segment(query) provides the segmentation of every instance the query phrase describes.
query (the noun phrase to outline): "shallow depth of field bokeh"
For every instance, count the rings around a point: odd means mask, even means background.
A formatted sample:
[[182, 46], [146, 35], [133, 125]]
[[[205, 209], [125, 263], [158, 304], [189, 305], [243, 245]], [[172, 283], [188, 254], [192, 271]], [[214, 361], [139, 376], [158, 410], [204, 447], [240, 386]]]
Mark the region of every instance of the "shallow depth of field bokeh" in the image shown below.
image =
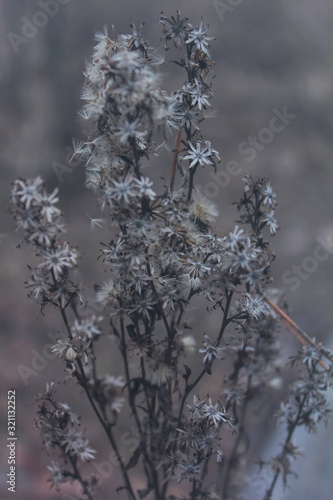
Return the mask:
[[[107, 24], [110, 32], [128, 32], [131, 17], [138, 27], [144, 21], [143, 33], [152, 45], [160, 47], [160, 29], [157, 23], [162, 9], [166, 15], [175, 15], [177, 8], [196, 25], [203, 18], [210, 26], [210, 35], [217, 37], [211, 48], [216, 65], [214, 108], [218, 111], [216, 118], [207, 120], [203, 134], [221, 154], [220, 171], [233, 159], [240, 164], [242, 173], [232, 176], [227, 186], [214, 185], [208, 169], [201, 172], [199, 182], [219, 208], [218, 230], [224, 233], [231, 228], [238, 214], [232, 203], [241, 196], [244, 174], [269, 178], [278, 196], [277, 218], [281, 229], [271, 242], [277, 256], [273, 268], [275, 288], [285, 288], [291, 316], [308, 334], [332, 348], [333, 344], [333, 253], [314, 263], [314, 255], [320, 241], [333, 241], [333, 164], [333, 5], [331, 0], [281, 2], [277, 0], [244, 0], [220, 17], [212, 1], [162, 1], [148, 2], [95, 0], [91, 3], [72, 0], [58, 7], [60, 11], [15, 51], [8, 38], [10, 32], [21, 35], [23, 17], [30, 21], [41, 8], [38, 1], [2, 2], [0, 6], [1, 43], [0, 48], [1, 149], [0, 274], [1, 298], [1, 436], [6, 434], [6, 389], [15, 388], [18, 393], [18, 500], [39, 500], [60, 498], [47, 485], [46, 456], [37, 433], [33, 428], [36, 409], [33, 400], [35, 394], [44, 390], [46, 381], [64, 379], [64, 367], [58, 358], [41, 363], [25, 384], [18, 371], [20, 364], [32, 368], [33, 348], [39, 353], [63, 327], [55, 312], [47, 309], [44, 317], [35, 304], [27, 299], [23, 282], [29, 278], [28, 264], [32, 261], [28, 247], [13, 249], [20, 239], [6, 210], [11, 182], [17, 177], [43, 176], [50, 188], [59, 187], [60, 200], [68, 228], [67, 238], [84, 253], [74, 279], [87, 283], [86, 296], [93, 297], [92, 286], [105, 278], [103, 266], [97, 259], [100, 241], [107, 238], [106, 231], [91, 233], [87, 215], [100, 217], [93, 194], [84, 188], [84, 168], [76, 163], [68, 164], [72, 137], [85, 138], [77, 113], [81, 106], [80, 98], [85, 60], [91, 56], [94, 32]], [[331, 471], [333, 463], [333, 422], [315, 436], [298, 435], [297, 440], [304, 453], [295, 465], [298, 479], [290, 478], [291, 490], [278, 489], [275, 497], [284, 500], [329, 499], [333, 486]], [[239, 152], [240, 144], [269, 126], [275, 110], [285, 108], [296, 117], [256, 151], [255, 159]], [[84, 418], [82, 426], [88, 427], [93, 446], [103, 445], [103, 439], [83, 396], [71, 387], [60, 387], [61, 400], [68, 396]], [[170, 175], [170, 159], [154, 157], [147, 168], [147, 174], [157, 181]], [[193, 333], [200, 345], [203, 332], [213, 319], [193, 309]], [[105, 338], [103, 346], [110, 354], [102, 359], [103, 369], [117, 373], [119, 366], [110, 341]], [[165, 88], [171, 90], [182, 83], [174, 67], [164, 68]], [[281, 337], [287, 353], [293, 353], [299, 347], [286, 331]], [[5, 483], [7, 449], [1, 448], [1, 489]], [[265, 443], [271, 454], [275, 454], [282, 435]], [[295, 276], [296, 269], [298, 265], [302, 276], [295, 287], [282, 276]], [[61, 183], [56, 175], [56, 167], [67, 166]], [[200, 390], [203, 395], [212, 390], [207, 379]], [[109, 481], [115, 486], [119, 477], [116, 469]], [[109, 451], [104, 450], [98, 461], [107, 459]], [[112, 498], [106, 492], [102, 500]], [[264, 442], [265, 434], [256, 438]], [[270, 413], [263, 407], [262, 414]]]

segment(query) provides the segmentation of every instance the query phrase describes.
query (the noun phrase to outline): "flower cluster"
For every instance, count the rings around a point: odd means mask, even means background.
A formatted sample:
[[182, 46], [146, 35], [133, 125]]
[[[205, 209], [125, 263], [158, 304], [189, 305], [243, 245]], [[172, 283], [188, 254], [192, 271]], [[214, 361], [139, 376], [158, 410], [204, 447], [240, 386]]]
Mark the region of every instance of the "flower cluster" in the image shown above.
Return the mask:
[[279, 228], [276, 220], [274, 216], [275, 209], [277, 204], [276, 199], [276, 195], [273, 191], [269, 181], [266, 179], [261, 179], [255, 182], [250, 176], [246, 176], [246, 185], [243, 196], [237, 208], [241, 211], [241, 222], [250, 224], [254, 232], [260, 233], [265, 226], [268, 226], [271, 234], [274, 235]]
[[[133, 198], [145, 195], [151, 200], [155, 195], [145, 180], [141, 178], [138, 168], [139, 159], [147, 155], [151, 148], [151, 137], [155, 128], [160, 125], [166, 126], [170, 112], [170, 104], [166, 95], [159, 88], [159, 77], [148, 62], [148, 46], [143, 40], [137, 44], [134, 40], [138, 35], [133, 25], [133, 35], [121, 35], [114, 41], [109, 38], [107, 32], [96, 34], [97, 43], [92, 61], [86, 68], [86, 85], [81, 97], [88, 102], [81, 111], [81, 117], [96, 124], [99, 135], [89, 142], [76, 148], [76, 153], [90, 160], [87, 169], [87, 186], [100, 193], [103, 191], [103, 204], [109, 207], [109, 199], [122, 206], [128, 205]], [[125, 176], [132, 166], [135, 170], [137, 183], [134, 183], [134, 178]]]
[[[280, 383], [279, 374], [281, 346], [277, 337], [279, 318], [274, 308], [285, 310], [283, 297], [268, 287], [271, 282], [271, 265], [275, 257], [265, 236], [267, 226], [272, 236], [278, 228], [274, 215], [276, 197], [268, 180], [245, 177], [244, 193], [238, 205], [240, 220], [222, 236], [217, 235], [213, 223], [218, 214], [217, 207], [194, 186], [197, 167], [216, 169], [221, 156], [204, 137], [199, 126], [209, 114], [213, 92], [211, 81], [213, 63], [209, 48], [212, 40], [204, 23], [194, 26], [178, 12], [175, 18], [161, 15], [162, 37], [166, 48], [183, 49], [185, 55], [173, 61], [183, 71], [184, 83], [170, 95], [160, 88], [161, 79], [155, 67], [165, 62], [165, 57], [152, 49], [134, 25], [131, 33], [111, 39], [106, 31], [97, 34], [93, 57], [87, 67], [82, 97], [86, 102], [80, 114], [90, 124], [91, 136], [86, 142], [74, 142], [74, 154], [83, 160], [86, 170], [86, 186], [95, 191], [104, 219], [91, 219], [92, 228], [107, 226], [106, 242], [101, 244], [100, 256], [106, 271], [105, 282], [95, 287], [96, 301], [108, 317], [112, 341], [117, 345], [124, 368], [124, 376], [98, 371], [94, 345], [102, 335], [101, 317], [81, 315], [76, 299], [80, 289], [70, 281], [69, 272], [77, 263], [77, 251], [59, 238], [63, 228], [57, 203], [57, 191], [47, 194], [41, 178], [15, 181], [12, 193], [12, 209], [18, 228], [25, 231], [25, 240], [32, 244], [39, 261], [28, 284], [29, 294], [43, 306], [50, 302], [60, 309], [66, 332], [51, 349], [65, 362], [68, 373], [83, 389], [116, 457], [128, 497], [132, 500], [142, 499], [153, 493], [158, 500], [176, 500], [174, 495], [168, 496], [169, 482], [174, 479], [183, 488], [186, 481], [190, 491], [179, 490], [179, 495], [189, 500], [221, 498], [216, 488], [209, 488], [205, 481], [211, 457], [215, 456], [220, 467], [226, 467], [222, 486], [225, 497], [229, 495], [233, 471], [240, 463], [240, 443], [247, 442], [247, 453], [252, 443], [245, 426], [257, 396]], [[63, 463], [55, 462], [50, 467], [52, 485], [57, 487], [68, 478], [76, 479], [90, 500], [92, 485], [83, 479], [77, 467], [79, 462], [93, 459], [94, 453], [78, 427], [78, 418], [67, 405], [56, 403], [51, 390], [41, 397], [38, 423], [46, 447], [63, 453]], [[312, 342], [301, 353], [301, 363], [308, 370], [307, 377], [296, 381], [291, 390], [291, 398], [283, 410], [289, 433], [288, 448], [294, 426], [304, 424], [310, 429], [326, 417], [327, 408], [321, 392], [331, 381], [332, 370], [319, 370], [323, 348]], [[115, 431], [125, 401], [129, 407], [135, 426], [137, 445], [127, 463], [120, 452]], [[162, 188], [153, 184], [147, 167], [142, 174], [143, 161], [157, 162], [158, 150], [173, 140], [170, 179]], [[199, 295], [206, 299], [209, 311], [219, 315], [219, 329], [204, 334], [199, 326], [191, 324], [191, 300]], [[214, 394], [203, 399], [194, 391], [206, 374], [224, 379], [221, 398], [214, 403]], [[222, 454], [220, 442], [228, 427], [238, 436], [229, 457]], [[145, 489], [134, 490], [129, 470], [141, 466], [146, 479]], [[196, 350], [196, 344], [202, 345], [198, 352], [202, 359], [198, 373], [194, 374], [184, 359]], [[230, 373], [218, 369], [223, 365], [224, 352], [233, 356]], [[74, 316], [72, 320], [67, 317], [69, 304]], [[184, 333], [192, 328], [192, 336]]]
[[[192, 404], [187, 404], [188, 411], [183, 420], [181, 428], [177, 430], [180, 432], [179, 449], [176, 453], [178, 459], [175, 463], [174, 474], [179, 482], [186, 478], [199, 480], [199, 475], [202, 470], [202, 463], [212, 455], [216, 455], [217, 462], [221, 464], [223, 454], [219, 444], [221, 439], [219, 436], [222, 425], [226, 424], [232, 428], [231, 418], [223, 405], [219, 402], [213, 404], [211, 397], [200, 401], [198, 396], [194, 395]], [[201, 485], [199, 489], [201, 491]]]
[[35, 255], [39, 258], [39, 263], [32, 271], [31, 280], [27, 282], [27, 286], [30, 290], [29, 295], [38, 301], [42, 307], [50, 302], [58, 304], [63, 308], [77, 294], [78, 290], [68, 277], [68, 270], [77, 265], [78, 253], [68, 242], [61, 240], [60, 235], [65, 229], [60, 219], [61, 213], [56, 204], [58, 200], [56, 188], [52, 193], [47, 193], [42, 178], [38, 176], [34, 179], [18, 179], [13, 184], [11, 203], [11, 210], [14, 216], [18, 230], [23, 230], [25, 234], [24, 239], [32, 245]]
[[46, 392], [38, 396], [39, 407], [36, 422], [36, 428], [40, 430], [43, 442], [48, 452], [52, 452], [53, 459], [52, 464], [48, 467], [50, 474], [49, 480], [54, 487], [59, 490], [59, 485], [68, 481], [78, 480], [81, 484], [86, 495], [90, 498], [90, 490], [94, 490], [97, 484], [97, 480], [94, 476], [90, 476], [88, 481], [83, 479], [80, 470], [80, 466], [85, 463], [94, 460], [96, 451], [90, 447], [88, 439], [84, 436], [84, 432], [79, 428], [80, 424], [80, 419], [67, 403], [58, 403], [54, 398], [55, 384], [47, 384]]
[[90, 341], [84, 341], [80, 335], [75, 335], [71, 338], [59, 338], [56, 344], [52, 348], [52, 352], [64, 358], [69, 362], [74, 362], [74, 360], [78, 358], [82, 359], [84, 365], [88, 364], [88, 359], [89, 347]]
[[[282, 449], [280, 453], [269, 461], [260, 461], [260, 467], [270, 467], [273, 471], [273, 479], [271, 485], [266, 491], [265, 500], [270, 500], [276, 480], [281, 474], [286, 487], [288, 475], [293, 475], [292, 466], [292, 460], [296, 459], [301, 453], [299, 448], [293, 443], [294, 433], [297, 428], [302, 427], [309, 432], [316, 432], [319, 422], [327, 423], [328, 416], [330, 412], [328, 401], [325, 392], [333, 386], [333, 354], [326, 349], [322, 349], [321, 344], [316, 344], [315, 339], [312, 339], [313, 344], [308, 345], [301, 348], [296, 356], [291, 357], [291, 365], [298, 365], [301, 369], [303, 373], [296, 381], [291, 384], [286, 402], [282, 402], [279, 410], [276, 416], [278, 421], [286, 425], [287, 431], [287, 435], [282, 445]], [[327, 359], [329, 366], [325, 365]]]

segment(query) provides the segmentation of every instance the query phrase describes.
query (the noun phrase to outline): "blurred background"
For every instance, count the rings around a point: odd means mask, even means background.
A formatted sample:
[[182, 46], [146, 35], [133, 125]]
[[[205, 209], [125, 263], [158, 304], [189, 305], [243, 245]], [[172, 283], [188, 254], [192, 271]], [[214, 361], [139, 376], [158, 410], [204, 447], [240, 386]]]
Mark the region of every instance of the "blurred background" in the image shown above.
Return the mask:
[[[42, 448], [38, 432], [33, 429], [36, 407], [33, 403], [34, 395], [44, 390], [46, 381], [63, 379], [65, 375], [60, 361], [38, 358], [47, 344], [54, 343], [48, 336], [62, 330], [60, 319], [50, 310], [43, 317], [35, 304], [27, 299], [23, 283], [29, 276], [27, 266], [32, 260], [29, 248], [13, 249], [20, 239], [6, 210], [12, 181], [19, 177], [44, 176], [49, 188], [59, 187], [62, 209], [65, 215], [70, 241], [84, 252], [75, 279], [87, 283], [86, 296], [92, 296], [91, 287], [104, 279], [103, 266], [96, 261], [101, 233], [91, 233], [87, 213], [94, 218], [100, 216], [92, 193], [83, 187], [84, 169], [77, 163], [69, 164], [72, 137], [85, 138], [83, 126], [77, 118], [85, 61], [91, 57], [94, 33], [106, 24], [117, 32], [128, 32], [131, 17], [139, 25], [144, 22], [143, 35], [154, 47], [161, 47], [158, 19], [162, 10], [169, 17], [179, 10], [194, 24], [199, 24], [202, 17], [210, 26], [210, 35], [217, 37], [210, 47], [216, 66], [214, 107], [218, 117], [206, 121], [203, 134], [221, 154], [220, 170], [225, 172], [230, 161], [236, 161], [241, 172], [235, 175], [211, 177], [208, 170], [201, 173], [199, 181], [205, 193], [219, 206], [220, 215], [217, 224], [222, 234], [231, 229], [237, 214], [232, 202], [239, 199], [243, 186], [242, 177], [246, 174], [270, 178], [279, 202], [277, 217], [281, 229], [271, 243], [278, 257], [273, 265], [274, 286], [285, 290], [293, 320], [311, 336], [333, 348], [332, 334], [333, 250], [329, 244], [333, 239], [332, 168], [333, 146], [333, 5], [331, 0], [295, 0], [291, 2], [256, 0], [214, 2], [193, 0], [141, 2], [126, 0], [122, 2], [63, 0], [53, 0], [54, 10], [48, 15], [41, 7], [46, 1], [0, 2], [0, 88], [1, 110], [0, 122], [1, 144], [0, 276], [1, 296], [1, 437], [6, 435], [6, 409], [7, 389], [15, 388], [18, 394], [18, 499], [35, 500], [60, 498], [48, 488], [46, 464], [48, 459]], [[297, 443], [304, 451], [294, 466], [299, 478], [290, 478], [290, 490], [277, 489], [275, 498], [282, 500], [329, 500], [333, 486], [333, 426], [331, 421], [327, 429], [323, 429], [314, 437], [297, 434]], [[91, 416], [82, 394], [75, 394], [67, 386], [63, 391], [85, 416], [87, 427]], [[170, 159], [152, 159], [153, 178], [169, 177]], [[283, 109], [290, 115], [281, 131], [272, 133], [266, 130], [277, 111], [282, 113]], [[166, 89], [181, 85], [179, 77], [173, 79], [174, 68], [170, 65], [164, 72]], [[5, 484], [7, 450], [1, 445], [1, 488]], [[88, 428], [94, 448], [102, 440], [99, 429]], [[269, 441], [269, 453], [276, 454], [283, 434]], [[298, 347], [287, 331], [284, 338], [291, 354]], [[258, 138], [256, 149], [245, 154], [249, 136]], [[315, 257], [318, 246], [326, 257], [319, 260]], [[112, 489], [117, 486], [117, 470], [112, 477]], [[252, 488], [248, 498], [262, 498]], [[31, 369], [22, 377], [22, 366]], [[111, 366], [117, 370], [117, 362], [111, 358]], [[202, 394], [209, 392], [203, 383]], [[104, 498], [110, 499], [110, 489]]]

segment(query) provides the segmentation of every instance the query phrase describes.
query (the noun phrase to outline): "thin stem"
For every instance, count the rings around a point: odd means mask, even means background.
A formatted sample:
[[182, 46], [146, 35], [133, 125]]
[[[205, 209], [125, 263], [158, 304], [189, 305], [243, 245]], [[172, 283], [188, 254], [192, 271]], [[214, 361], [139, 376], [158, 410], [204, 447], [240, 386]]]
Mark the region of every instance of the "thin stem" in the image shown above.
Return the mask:
[[143, 357], [140, 357], [140, 363], [141, 371], [143, 382], [144, 391], [146, 400], [147, 408], [148, 413], [151, 418], [152, 416], [152, 411], [149, 402], [149, 396], [147, 391], [146, 382], [146, 376], [144, 362]]
[[178, 417], [177, 426], [178, 427], [180, 426], [184, 405], [187, 398], [187, 397], [200, 381], [206, 372], [204, 368], [192, 384], [188, 385], [184, 392], [184, 394], [181, 403]]
[[[299, 406], [296, 418], [290, 428], [283, 446], [282, 458], [288, 454], [288, 446], [292, 438], [294, 432], [297, 426], [303, 410], [304, 405], [308, 396], [309, 395], [305, 394]], [[271, 500], [274, 488], [281, 472], [281, 468], [277, 468], [276, 470], [270, 486], [266, 492], [263, 500]]]
[[215, 346], [218, 347], [222, 339], [223, 334], [227, 325], [229, 321], [228, 319], [228, 315], [230, 307], [233, 294], [233, 292], [232, 291], [227, 293], [226, 300], [226, 305], [224, 310], [224, 314], [222, 323], [217, 340], [216, 339]]
[[251, 390], [251, 386], [252, 376], [250, 375], [247, 381], [246, 396], [244, 402], [239, 420], [238, 432], [233, 447], [232, 451], [227, 464], [224, 478], [223, 493], [223, 498], [227, 498], [227, 494], [232, 474], [232, 470], [236, 460], [239, 446], [243, 437], [244, 432], [244, 428], [245, 418], [248, 407], [249, 399], [250, 401], [249, 395]]
[[132, 489], [128, 475], [124, 464], [121, 457], [115, 440], [113, 436], [111, 428], [105, 422], [97, 408], [93, 399], [90, 393], [81, 360], [78, 360], [78, 364], [80, 369], [80, 373], [82, 378], [82, 384], [83, 388], [94, 411], [104, 430], [115, 453], [121, 469], [126, 486], [131, 498], [135, 500], [135, 495]]
[[126, 344], [124, 322], [122, 317], [120, 321], [121, 333], [121, 350], [123, 358], [126, 379], [129, 395], [129, 401], [131, 409], [135, 418], [136, 423], [141, 437], [142, 437], [142, 430], [136, 407], [131, 388], [130, 387], [130, 383], [131, 377], [130, 379], [129, 365], [128, 361]]
[[133, 151], [134, 157], [134, 171], [137, 178], [139, 180], [141, 179], [140, 168], [138, 152], [137, 150], [135, 138], [130, 138], [129, 141]]
[[71, 330], [67, 317], [65, 310], [62, 308], [60, 308], [60, 311], [65, 325], [68, 336], [71, 339], [69, 340], [73, 340], [73, 336]]
[[97, 378], [96, 364], [95, 360], [94, 347], [93, 342], [91, 342], [90, 346], [92, 354], [92, 375], [95, 382]]
[[[287, 328], [303, 345], [308, 346], [309, 344], [318, 349], [321, 355], [325, 357], [330, 360], [332, 360], [327, 350], [323, 349], [320, 344], [316, 344], [313, 339], [310, 338], [305, 332], [300, 329], [292, 319], [273, 302], [269, 298], [265, 297], [266, 301], [275, 312], [281, 317], [283, 322]], [[328, 368], [321, 359], [319, 363], [326, 371]]]
[[[113, 449], [115, 453], [121, 468], [122, 474], [129, 494], [132, 500], [136, 500], [126, 469], [119, 452], [116, 442], [114, 438], [110, 427], [106, 423], [102, 417], [91, 395], [88, 385], [83, 366], [81, 361], [79, 358], [76, 360], [78, 365], [81, 377], [77, 376], [77, 380], [83, 388], [91, 406], [104, 430]], [[65, 309], [60, 309], [62, 317], [63, 318], [68, 335], [72, 341], [73, 337], [66, 313]]]
[[[145, 456], [150, 468], [152, 478], [153, 486], [155, 493], [155, 500], [162, 500], [159, 489], [158, 473], [157, 473], [153, 458], [152, 459], [147, 452]], [[145, 397], [146, 397], [147, 409], [149, 417], [149, 422], [155, 422], [154, 410], [153, 409], [149, 402], [149, 397], [146, 386], [146, 376], [144, 362], [143, 357], [140, 358], [141, 371], [143, 380]], [[153, 450], [154, 443], [151, 435], [151, 431], [150, 434], [150, 448], [152, 452]]]
[[192, 486], [191, 496], [191, 500], [196, 500], [196, 479], [193, 479]]
[[91, 495], [86, 483], [82, 478], [79, 471], [77, 467], [74, 459], [69, 455], [68, 457], [70, 461], [74, 471], [73, 478], [79, 482], [82, 488], [84, 493], [88, 498], [89, 500], [93, 500], [93, 496]]
[[[212, 456], [212, 454], [210, 454], [206, 456], [205, 460], [204, 465], [200, 479], [201, 481], [201, 485], [202, 485], [207, 474], [208, 470], [208, 466], [210, 459]], [[201, 487], [200, 485], [199, 492], [201, 491]]]
[[[126, 345], [125, 334], [124, 321], [122, 317], [120, 322], [121, 328], [121, 351], [123, 356], [126, 378], [128, 388], [129, 396], [129, 403], [135, 419], [136, 423], [140, 436], [141, 441], [144, 444], [143, 449], [144, 459], [143, 464], [146, 476], [149, 484], [150, 484], [151, 478], [154, 485], [156, 482], [156, 477], [154, 477], [155, 471], [153, 468], [147, 449], [146, 443], [143, 434], [141, 423], [138, 415], [137, 410], [133, 396], [132, 391], [129, 384], [130, 380], [129, 366], [128, 361]], [[151, 470], [151, 476], [150, 478], [149, 470], [146, 465], [149, 465]], [[155, 491], [159, 488], [155, 487]]]
[[188, 204], [191, 200], [192, 195], [194, 180], [195, 168], [194, 166], [191, 170], [190, 168], [189, 179], [189, 184], [187, 200]]
[[173, 158], [171, 175], [170, 180], [170, 191], [173, 192], [175, 177], [178, 154], [180, 149], [181, 138], [182, 134], [183, 127], [182, 129], [181, 127], [177, 135], [176, 143]]
[[[192, 384], [187, 385], [181, 403], [178, 417], [177, 426], [180, 427], [183, 410], [185, 403], [187, 397], [200, 381], [206, 372], [206, 369], [204, 368], [194, 381]], [[224, 309], [223, 319], [222, 322], [218, 337], [215, 343], [215, 347], [219, 345], [222, 339], [223, 334], [228, 323], [228, 315], [233, 294], [233, 292], [227, 293], [226, 305]]]
[[[162, 319], [166, 329], [169, 340], [171, 340], [173, 339], [173, 335], [171, 331], [171, 330], [160, 302], [158, 302], [159, 311], [161, 315]], [[153, 281], [151, 279], [151, 287], [154, 294], [158, 297], [158, 294], [154, 285]], [[152, 276], [150, 265], [148, 261], [147, 266], [147, 273], [149, 277], [153, 277]]]

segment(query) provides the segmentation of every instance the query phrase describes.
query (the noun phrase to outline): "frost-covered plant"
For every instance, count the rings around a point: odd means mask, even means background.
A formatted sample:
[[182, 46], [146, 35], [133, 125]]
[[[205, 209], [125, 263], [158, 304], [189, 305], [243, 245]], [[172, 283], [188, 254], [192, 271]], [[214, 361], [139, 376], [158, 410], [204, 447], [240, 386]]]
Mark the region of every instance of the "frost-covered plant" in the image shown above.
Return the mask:
[[[218, 214], [217, 209], [195, 186], [195, 174], [199, 167], [216, 169], [220, 158], [210, 141], [204, 138], [200, 128], [211, 107], [213, 62], [209, 48], [212, 40], [204, 23], [194, 26], [177, 12], [176, 18], [160, 17], [166, 50], [172, 44], [185, 53], [176, 63], [184, 73], [184, 85], [169, 96], [161, 87], [161, 78], [155, 67], [166, 63], [165, 56], [150, 47], [133, 23], [132, 33], [111, 39], [106, 31], [97, 34], [92, 60], [87, 67], [82, 97], [86, 102], [80, 115], [92, 125], [93, 133], [87, 142], [76, 142], [74, 154], [81, 157], [86, 169], [86, 185], [96, 194], [104, 219], [92, 219], [93, 226], [108, 223], [111, 234], [101, 248], [101, 257], [107, 271], [107, 280], [96, 288], [96, 301], [108, 317], [110, 331], [123, 361], [123, 375], [99, 372], [93, 347], [103, 334], [103, 317], [84, 313], [85, 302], [78, 285], [71, 280], [71, 269], [78, 264], [78, 251], [61, 237], [64, 231], [56, 190], [48, 194], [41, 178], [16, 180], [13, 185], [11, 206], [17, 225], [39, 260], [28, 282], [29, 294], [43, 309], [50, 304], [58, 308], [65, 325], [65, 332], [52, 348], [64, 361], [69, 379], [75, 380], [84, 391], [117, 459], [123, 480], [122, 488], [130, 500], [149, 497], [157, 500], [233, 498], [245, 487], [232, 480], [242, 467], [246, 453], [252, 458], [251, 437], [247, 425], [259, 396], [276, 383], [281, 362], [281, 348], [278, 336], [279, 314], [285, 307], [282, 295], [268, 287], [272, 280], [270, 270], [274, 255], [266, 238], [266, 227], [273, 236], [278, 228], [274, 215], [276, 197], [268, 180], [246, 177], [244, 192], [238, 206], [240, 220], [226, 235], [218, 236], [212, 223]], [[332, 354], [311, 340], [292, 361], [302, 364], [304, 373], [291, 386], [289, 398], [281, 407], [278, 417], [287, 424], [287, 437], [280, 454], [268, 463], [260, 461], [261, 469], [268, 464], [273, 470], [272, 483], [264, 494], [266, 500], [271, 498], [279, 474], [286, 480], [296, 448], [292, 441], [294, 430], [301, 424], [312, 432], [328, 412], [324, 392], [332, 383]], [[41, 431], [44, 443], [53, 460], [49, 468], [51, 485], [58, 489], [63, 482], [76, 480], [82, 486], [82, 496], [92, 499], [102, 477], [95, 473], [85, 480], [82, 463], [94, 460], [95, 452], [79, 427], [79, 419], [69, 405], [55, 401], [53, 383], [39, 399], [37, 426]], [[185, 333], [191, 328], [189, 319], [192, 299], [200, 294], [206, 300], [209, 310], [220, 317], [217, 331]], [[142, 168], [143, 160], [158, 163], [158, 152], [170, 142], [173, 149], [169, 180], [159, 191]], [[129, 406], [137, 444], [128, 460], [123, 457], [117, 438], [117, 426], [124, 404]], [[199, 383], [205, 376], [215, 377], [221, 395], [199, 395]], [[191, 370], [185, 361], [199, 341], [202, 366]], [[145, 488], [135, 487], [130, 473], [138, 467], [145, 477]], [[215, 486], [209, 472], [213, 458], [218, 464], [221, 478]], [[231, 443], [224, 449], [222, 438]], [[233, 361], [223, 363], [226, 356]]]

